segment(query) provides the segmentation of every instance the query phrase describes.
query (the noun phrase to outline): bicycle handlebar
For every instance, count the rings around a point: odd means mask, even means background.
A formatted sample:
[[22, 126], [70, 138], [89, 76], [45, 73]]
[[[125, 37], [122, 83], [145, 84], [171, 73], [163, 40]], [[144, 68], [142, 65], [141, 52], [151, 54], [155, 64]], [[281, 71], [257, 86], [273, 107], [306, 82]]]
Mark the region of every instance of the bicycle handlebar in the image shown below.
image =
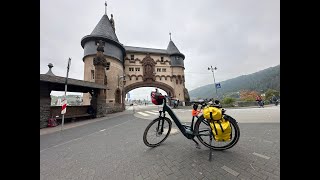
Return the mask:
[[213, 102], [209, 100], [205, 100], [201, 101], [193, 101], [190, 103], [194, 103], [194, 110], [196, 107], [197, 109], [199, 104], [201, 105], [200, 109], [204, 109], [202, 108], [208, 105], [213, 107], [222, 108], [222, 107], [219, 100], [216, 100]]

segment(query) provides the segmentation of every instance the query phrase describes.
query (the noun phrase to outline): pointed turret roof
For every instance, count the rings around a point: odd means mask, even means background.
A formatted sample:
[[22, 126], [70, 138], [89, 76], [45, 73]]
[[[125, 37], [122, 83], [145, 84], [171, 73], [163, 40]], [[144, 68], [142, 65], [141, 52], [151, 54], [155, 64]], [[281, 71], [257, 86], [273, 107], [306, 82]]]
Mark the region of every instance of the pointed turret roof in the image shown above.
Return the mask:
[[[125, 49], [121, 43], [119, 41], [112, 26], [108, 16], [104, 14], [90, 35], [84, 36], [81, 40], [81, 46], [84, 48], [85, 52], [84, 58], [87, 55], [96, 53], [96, 49], [95, 45], [89, 43], [85, 49], [85, 44], [88, 42], [97, 41], [101, 40], [107, 43], [113, 44], [121, 50], [123, 56], [125, 56]], [[118, 57], [119, 54], [118, 54], [113, 51], [107, 51], [109, 52], [104, 52], [104, 54], [114, 57], [120, 60], [123, 57]]]
[[173, 54], [180, 53], [180, 52], [171, 39], [168, 45], [167, 50], [167, 51], [169, 54]]
[[176, 46], [175, 46], [174, 42], [170, 39], [170, 41], [168, 45], [167, 50], [168, 54], [173, 55], [179, 55], [183, 57], [184, 60], [185, 56], [181, 53], [180, 52]]
[[107, 15], [106, 14], [102, 16], [102, 17], [90, 35], [93, 36], [100, 36], [105, 37], [109, 39], [113, 40], [117, 42], [119, 42], [119, 41], [112, 27], [109, 19]]
[[81, 46], [84, 47], [85, 43], [91, 40], [99, 40], [108, 41], [118, 46], [124, 51], [124, 47], [123, 46], [119, 41], [113, 29], [108, 16], [105, 14], [104, 14], [94, 29], [91, 33], [91, 34], [86, 36], [82, 38], [81, 42]]

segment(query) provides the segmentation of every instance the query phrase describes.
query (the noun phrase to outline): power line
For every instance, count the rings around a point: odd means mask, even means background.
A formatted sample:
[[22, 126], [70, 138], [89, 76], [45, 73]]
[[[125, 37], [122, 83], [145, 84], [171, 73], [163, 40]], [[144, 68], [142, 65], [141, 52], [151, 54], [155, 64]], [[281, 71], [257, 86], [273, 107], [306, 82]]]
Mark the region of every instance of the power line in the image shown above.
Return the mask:
[[211, 73], [199, 72], [185, 72], [183, 73], [192, 74], [208, 74], [209, 75]]

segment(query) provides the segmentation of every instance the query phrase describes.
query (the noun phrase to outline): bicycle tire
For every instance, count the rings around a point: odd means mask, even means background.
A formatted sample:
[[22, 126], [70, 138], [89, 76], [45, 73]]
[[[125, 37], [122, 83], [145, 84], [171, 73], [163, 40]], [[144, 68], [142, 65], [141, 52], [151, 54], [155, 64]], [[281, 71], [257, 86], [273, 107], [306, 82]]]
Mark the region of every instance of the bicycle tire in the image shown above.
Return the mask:
[[[240, 136], [240, 129], [235, 119], [228, 115], [224, 115], [224, 119], [229, 121], [231, 125], [231, 127], [234, 132], [232, 131], [232, 137], [231, 141], [223, 142], [218, 142], [213, 140], [213, 145], [210, 146], [210, 144], [206, 142], [205, 141], [202, 136], [209, 136], [204, 134], [202, 135], [199, 134], [201, 122], [202, 123], [209, 129], [208, 134], [210, 130], [211, 131], [209, 124], [205, 124], [209, 122], [202, 116], [198, 117], [200, 118], [196, 121], [195, 128], [195, 133], [199, 141], [205, 146], [214, 150], [216, 150], [220, 151], [228, 149], [236, 145], [239, 140]], [[215, 143], [218, 144], [226, 143], [226, 145], [220, 147], [215, 145]]]
[[[172, 125], [172, 123], [170, 119], [165, 117], [158, 118], [154, 119], [146, 128], [143, 135], [143, 141], [146, 146], [151, 147], [155, 147], [160, 145], [160, 144], [166, 140], [169, 135], [171, 131]], [[156, 124], [155, 134], [156, 136], [159, 135], [161, 136], [163, 132], [160, 133], [158, 130], [159, 130], [158, 124], [155, 123], [159, 123], [160, 120], [160, 127], [161, 125], [161, 120], [168, 123], [168, 129], [166, 129], [166, 133], [163, 139], [156, 143], [151, 143], [149, 139], [148, 141], [148, 136], [147, 136], [150, 129], [154, 124]]]

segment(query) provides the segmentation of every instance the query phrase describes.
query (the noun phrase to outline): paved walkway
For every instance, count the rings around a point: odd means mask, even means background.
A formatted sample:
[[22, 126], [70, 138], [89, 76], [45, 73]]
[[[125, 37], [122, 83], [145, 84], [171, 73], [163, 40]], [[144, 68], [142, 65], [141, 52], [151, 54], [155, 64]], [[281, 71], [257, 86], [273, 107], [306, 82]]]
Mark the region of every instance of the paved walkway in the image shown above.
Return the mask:
[[[112, 118], [127, 114], [132, 114], [133, 112], [129, 110], [121, 112], [110, 114], [109, 114], [105, 117], [97, 118], [93, 119], [81, 120], [75, 122], [71, 122], [64, 124], [63, 129], [64, 130], [76, 127], [85, 125], [87, 124], [96, 122], [109, 119]], [[53, 133], [61, 130], [61, 125], [59, 125], [55, 127], [49, 127], [40, 129], [40, 135], [43, 135]]]

